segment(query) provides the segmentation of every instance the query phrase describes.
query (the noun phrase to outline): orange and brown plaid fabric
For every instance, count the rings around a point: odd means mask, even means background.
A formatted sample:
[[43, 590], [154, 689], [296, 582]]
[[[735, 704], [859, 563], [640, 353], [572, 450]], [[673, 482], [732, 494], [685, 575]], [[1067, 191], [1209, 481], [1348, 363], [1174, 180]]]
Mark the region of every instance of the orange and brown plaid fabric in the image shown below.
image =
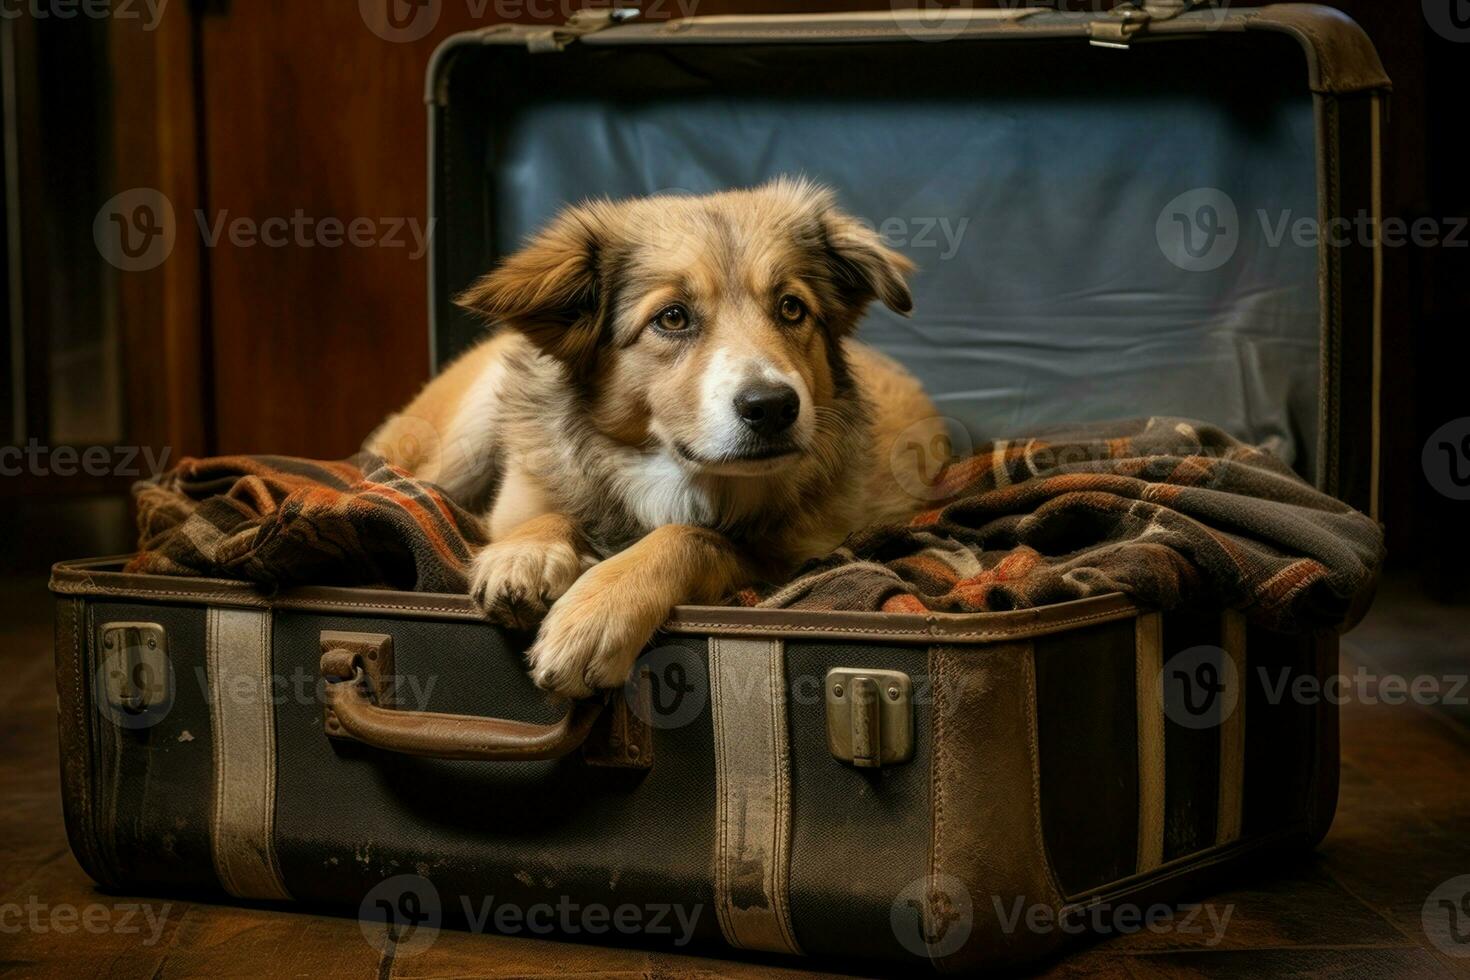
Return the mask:
[[274, 590], [304, 584], [375, 585], [415, 591], [466, 592], [469, 557], [487, 541], [478, 519], [449, 500], [442, 491], [366, 454], [348, 461], [323, 462], [278, 456], [232, 456], [186, 460], [159, 479], [134, 485], [140, 538], [139, 552], [128, 565], [128, 571], [168, 575], [193, 575], [248, 580]]
[[1256, 622], [1282, 629], [1344, 627], [1357, 621], [1371, 600], [1385, 551], [1379, 524], [1303, 481], [1279, 458], [1203, 423], [1157, 417], [1126, 422], [1101, 423], [1027, 440], [993, 443], [942, 470], [935, 481], [932, 504], [905, 526], [872, 527], [854, 535], [832, 555], [808, 565], [788, 586], [743, 592], [739, 601], [768, 607], [886, 611], [912, 613], [990, 611], [1034, 607], [1116, 591], [1166, 610], [1197, 601], [1240, 609]]
[[[745, 591], [732, 600], [742, 604], [805, 609], [970, 612], [1034, 607], [1118, 590], [1165, 610], [1196, 600], [1238, 608], [1263, 625], [1294, 629], [1350, 625], [1367, 608], [1383, 557], [1383, 538], [1377, 523], [1307, 484], [1274, 455], [1241, 443], [1215, 427], [1170, 417], [1085, 427], [1043, 439], [994, 443], [940, 471], [928, 496], [931, 503], [907, 525], [865, 528], [827, 558], [811, 563], [789, 584]], [[273, 588], [304, 584], [382, 585], [415, 591], [464, 592], [469, 556], [486, 541], [480, 523], [437, 489], [369, 456], [329, 463], [279, 457], [240, 456], [185, 461], [168, 475], [136, 487], [141, 543], [132, 571], [245, 579]]]

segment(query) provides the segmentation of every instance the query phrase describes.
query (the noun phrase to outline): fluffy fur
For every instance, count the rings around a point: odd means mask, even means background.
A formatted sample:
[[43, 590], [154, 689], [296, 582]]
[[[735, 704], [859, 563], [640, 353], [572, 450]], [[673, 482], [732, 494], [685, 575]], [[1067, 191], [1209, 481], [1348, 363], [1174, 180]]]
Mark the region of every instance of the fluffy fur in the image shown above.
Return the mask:
[[[913, 266], [868, 228], [836, 208], [831, 192], [803, 181], [779, 180], [761, 187], [716, 194], [589, 202], [572, 208], [458, 298], [498, 328], [428, 384], [415, 400], [370, 437], [367, 448], [485, 510], [492, 543], [475, 559], [471, 591], [491, 619], [511, 627], [540, 630], [528, 656], [533, 677], [546, 690], [573, 697], [622, 684], [640, 652], [676, 604], [714, 602], [752, 581], [780, 579], [806, 559], [824, 554], [860, 525], [909, 516], [917, 502], [902, 489], [896, 465], [920, 465], [922, 455], [892, 451], [896, 437], [925, 446], [939, 423], [918, 382], [887, 358], [849, 338], [865, 309], [875, 299], [904, 314], [913, 304], [905, 281]], [[774, 432], [746, 402], [754, 391], [783, 393], [785, 426]]]

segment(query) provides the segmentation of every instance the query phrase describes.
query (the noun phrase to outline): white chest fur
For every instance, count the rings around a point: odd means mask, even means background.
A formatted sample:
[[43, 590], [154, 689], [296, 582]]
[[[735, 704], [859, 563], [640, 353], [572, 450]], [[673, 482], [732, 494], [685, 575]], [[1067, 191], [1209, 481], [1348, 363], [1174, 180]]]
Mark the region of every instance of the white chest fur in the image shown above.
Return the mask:
[[716, 521], [716, 506], [709, 487], [665, 451], [630, 453], [619, 465], [616, 477], [624, 504], [639, 523], [648, 528], [669, 524], [708, 525]]

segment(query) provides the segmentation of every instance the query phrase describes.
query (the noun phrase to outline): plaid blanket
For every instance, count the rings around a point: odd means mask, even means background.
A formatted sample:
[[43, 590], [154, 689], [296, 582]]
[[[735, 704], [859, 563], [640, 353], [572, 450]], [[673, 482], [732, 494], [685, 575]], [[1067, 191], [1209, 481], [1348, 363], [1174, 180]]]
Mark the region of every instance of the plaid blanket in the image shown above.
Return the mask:
[[[1200, 600], [1240, 609], [1255, 621], [1282, 630], [1351, 625], [1366, 610], [1383, 556], [1382, 532], [1374, 521], [1306, 484], [1275, 456], [1235, 440], [1216, 427], [1169, 417], [1095, 425], [1031, 440], [993, 443], [943, 469], [933, 483], [930, 506], [905, 525], [862, 529], [829, 556], [808, 564], [790, 583], [750, 589], [731, 599], [741, 604], [806, 609], [967, 612], [1026, 608], [1116, 591], [1165, 609]], [[185, 460], [172, 472], [135, 488], [141, 542], [129, 570], [159, 574], [225, 576], [277, 588], [301, 584], [375, 584], [420, 591], [464, 592], [469, 555], [486, 540], [478, 521], [436, 489], [368, 455], [328, 464], [274, 456]]]
[[379, 585], [411, 591], [466, 592], [469, 557], [488, 540], [477, 518], [450, 501], [441, 490], [365, 454], [346, 461], [324, 462], [277, 456], [230, 456], [183, 460], [172, 471], [133, 487], [139, 531], [139, 550], [126, 569], [150, 574], [220, 577], [252, 581], [272, 590], [306, 584]]
[[1198, 601], [1239, 609], [1255, 622], [1285, 630], [1352, 626], [1371, 602], [1385, 550], [1378, 523], [1302, 481], [1282, 460], [1204, 423], [1158, 417], [1120, 423], [1100, 423], [1029, 440], [993, 443], [942, 470], [935, 484], [935, 503], [904, 526], [868, 528], [852, 536], [831, 556], [810, 564], [788, 585], [766, 593], [744, 592], [741, 601], [762, 606], [857, 610], [970, 612], [1028, 608], [1117, 591], [1165, 610]]

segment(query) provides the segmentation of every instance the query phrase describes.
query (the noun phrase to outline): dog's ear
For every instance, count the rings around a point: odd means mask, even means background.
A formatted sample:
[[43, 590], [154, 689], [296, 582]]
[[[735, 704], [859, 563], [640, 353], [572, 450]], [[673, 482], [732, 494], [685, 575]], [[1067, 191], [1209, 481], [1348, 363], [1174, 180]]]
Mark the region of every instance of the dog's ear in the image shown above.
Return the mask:
[[826, 261], [833, 282], [851, 311], [854, 324], [869, 303], [876, 299], [897, 313], [906, 315], [913, 309], [913, 299], [906, 279], [917, 268], [908, 258], [886, 245], [876, 231], [858, 220], [834, 208], [827, 208], [821, 216]]
[[542, 352], [565, 363], [575, 376], [585, 376], [594, 363], [597, 348], [608, 324], [608, 301], [603, 264], [612, 225], [603, 209], [589, 204], [567, 209], [526, 244], [454, 299], [459, 306], [524, 333]]

